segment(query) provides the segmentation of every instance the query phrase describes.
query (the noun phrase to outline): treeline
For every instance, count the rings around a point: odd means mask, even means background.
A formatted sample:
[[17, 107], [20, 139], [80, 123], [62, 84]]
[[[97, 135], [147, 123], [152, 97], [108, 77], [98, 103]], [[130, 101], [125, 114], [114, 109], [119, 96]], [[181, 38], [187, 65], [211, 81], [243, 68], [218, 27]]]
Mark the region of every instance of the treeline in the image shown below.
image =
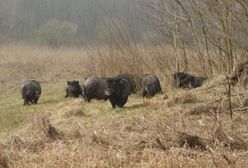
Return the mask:
[[[201, 68], [203, 73], [207, 76], [211, 76], [216, 73], [230, 73], [234, 68], [243, 58], [247, 58], [248, 50], [248, 0], [145, 0], [40, 0], [0, 0], [0, 41], [22, 40], [27, 41], [32, 40], [45, 41], [49, 46], [58, 47], [67, 42], [74, 44], [76, 42], [80, 44], [89, 44], [89, 42], [98, 42], [94, 44], [97, 49], [99, 42], [103, 43], [111, 49], [118, 51], [121, 56], [125, 55], [138, 55], [139, 51], [134, 44], [146, 41], [150, 43], [161, 44], [169, 44], [173, 47], [175, 60], [179, 71], [188, 71], [191, 63], [190, 62], [193, 57], [198, 59], [194, 60]], [[166, 49], [161, 55], [159, 62], [166, 60]], [[124, 48], [130, 47], [130, 50], [124, 50]]]
[[147, 28], [140, 18], [141, 12], [134, 0], [0, 0], [0, 41], [19, 40], [33, 40], [37, 37], [37, 33], [41, 27], [51, 20], [58, 20], [58, 21], [71, 23], [77, 27], [76, 35], [74, 39], [81, 43], [86, 43], [97, 38], [99, 34], [99, 27], [108, 20], [117, 19], [125, 25], [127, 25], [129, 34], [133, 36], [136, 39], [141, 39], [143, 34], [147, 32]]

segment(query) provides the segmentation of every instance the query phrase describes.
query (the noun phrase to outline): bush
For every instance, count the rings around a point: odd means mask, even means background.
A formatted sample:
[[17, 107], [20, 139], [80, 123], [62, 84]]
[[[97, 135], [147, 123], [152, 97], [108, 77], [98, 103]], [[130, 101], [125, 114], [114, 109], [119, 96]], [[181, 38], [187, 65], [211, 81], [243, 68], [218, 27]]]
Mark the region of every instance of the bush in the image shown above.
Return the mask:
[[62, 44], [69, 42], [75, 35], [77, 31], [77, 25], [72, 23], [61, 21], [59, 21], [54, 19], [49, 21], [48, 22], [41, 26], [38, 32], [38, 36], [40, 40], [50, 46], [55, 48], [59, 48]]

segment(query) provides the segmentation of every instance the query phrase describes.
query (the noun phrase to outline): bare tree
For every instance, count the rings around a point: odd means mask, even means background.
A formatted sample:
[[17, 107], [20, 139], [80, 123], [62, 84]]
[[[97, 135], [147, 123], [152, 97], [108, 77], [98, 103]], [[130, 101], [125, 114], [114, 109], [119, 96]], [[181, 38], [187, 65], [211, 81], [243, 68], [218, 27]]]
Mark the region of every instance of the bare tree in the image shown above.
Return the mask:
[[[187, 1], [179, 0], [140, 0], [140, 6], [146, 9], [146, 21], [153, 25], [154, 29], [164, 33], [165, 38], [170, 37], [175, 51], [184, 50], [180, 55], [185, 65], [187, 64], [189, 57], [185, 48], [190, 48], [194, 50], [198, 56], [199, 63], [205, 75], [212, 76], [215, 70], [221, 73], [231, 73], [237, 61], [241, 57], [242, 53], [247, 53], [248, 46], [244, 39], [248, 39], [248, 28], [247, 24], [248, 4], [248, 0], [191, 0]], [[189, 68], [186, 66], [185, 71]]]

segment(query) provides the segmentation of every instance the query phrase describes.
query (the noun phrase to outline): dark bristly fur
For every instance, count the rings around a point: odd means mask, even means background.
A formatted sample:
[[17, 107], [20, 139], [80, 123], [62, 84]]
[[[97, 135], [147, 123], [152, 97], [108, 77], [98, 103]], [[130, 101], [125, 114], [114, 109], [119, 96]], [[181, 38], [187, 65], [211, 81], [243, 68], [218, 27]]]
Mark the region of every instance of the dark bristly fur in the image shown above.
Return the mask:
[[111, 78], [107, 78], [107, 89], [106, 91], [108, 94], [109, 99], [113, 108], [117, 107], [115, 106], [122, 107], [126, 104], [126, 103], [130, 94], [131, 88], [128, 80], [125, 79], [120, 77], [113, 77]]
[[40, 83], [34, 80], [28, 80], [30, 81], [25, 81], [21, 86], [21, 91], [22, 97], [24, 100], [24, 105], [29, 105], [30, 103], [33, 104], [37, 104], [38, 101], [41, 94], [41, 87]]
[[83, 96], [85, 100], [86, 101], [90, 102], [92, 98], [93, 99], [102, 100], [106, 100], [108, 99], [106, 95], [105, 96], [105, 91], [107, 87], [106, 79], [105, 78], [101, 78], [93, 76], [92, 77], [88, 77], [84, 83], [82, 87], [83, 92]]
[[116, 77], [118, 77], [126, 79], [129, 83], [130, 85], [131, 91], [130, 89], [130, 94], [133, 94], [131, 93], [136, 94], [136, 85], [134, 79], [132, 75], [127, 73], [123, 73], [125, 74], [121, 74]]
[[196, 77], [190, 74], [183, 72], [178, 72], [174, 73], [172, 77], [173, 77], [173, 81], [172, 82], [173, 86], [180, 88], [194, 88], [202, 86], [204, 82], [207, 78], [203, 77]]
[[143, 97], [152, 97], [157, 93], [162, 91], [161, 87], [160, 82], [157, 76], [152, 74], [146, 74], [142, 76], [141, 83], [142, 89], [141, 93]]
[[65, 98], [68, 97], [76, 97], [76, 98], [80, 96], [81, 94], [82, 96], [82, 90], [80, 86], [79, 81], [73, 80], [75, 81], [67, 81], [66, 93]]

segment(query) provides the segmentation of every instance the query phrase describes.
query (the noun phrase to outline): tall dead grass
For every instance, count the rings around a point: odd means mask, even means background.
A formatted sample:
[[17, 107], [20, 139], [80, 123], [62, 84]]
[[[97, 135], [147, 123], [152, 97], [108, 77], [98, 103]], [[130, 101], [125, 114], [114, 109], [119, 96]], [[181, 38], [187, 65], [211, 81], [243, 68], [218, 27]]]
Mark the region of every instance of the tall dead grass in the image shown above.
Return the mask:
[[[97, 45], [79, 48], [70, 47], [58, 49], [53, 49], [42, 46], [34, 46], [9, 44], [0, 46], [0, 55], [1, 59], [0, 64], [0, 79], [1, 83], [19, 83], [24, 80], [31, 79], [36, 79], [43, 82], [73, 79], [77, 79], [81, 80], [85, 76], [97, 75], [98, 76], [109, 76], [124, 73], [132, 73], [138, 81], [141, 75], [147, 73], [153, 73], [159, 76], [159, 78], [169, 84], [171, 74], [177, 70], [177, 66], [175, 58], [174, 50], [169, 46], [158, 45], [154, 46], [142, 44], [132, 44], [120, 47], [108, 45], [103, 46]], [[195, 63], [195, 61], [197, 54], [188, 49], [188, 51], [191, 55], [189, 63], [189, 72], [200, 75], [204, 73], [203, 72], [199, 65]], [[217, 61], [215, 64], [218, 65]]]
[[83, 78], [83, 73], [85, 69], [85, 65], [88, 61], [87, 54], [84, 48], [79, 49], [75, 48], [65, 48], [57, 50], [44, 47], [33, 46], [23, 45], [18, 44], [18, 45], [9, 44], [0, 46], [0, 55], [1, 59], [0, 64], [0, 81], [3, 83], [18, 83], [24, 80], [31, 79], [37, 79], [41, 81], [51, 81], [68, 78], [68, 79], [75, 78]]

